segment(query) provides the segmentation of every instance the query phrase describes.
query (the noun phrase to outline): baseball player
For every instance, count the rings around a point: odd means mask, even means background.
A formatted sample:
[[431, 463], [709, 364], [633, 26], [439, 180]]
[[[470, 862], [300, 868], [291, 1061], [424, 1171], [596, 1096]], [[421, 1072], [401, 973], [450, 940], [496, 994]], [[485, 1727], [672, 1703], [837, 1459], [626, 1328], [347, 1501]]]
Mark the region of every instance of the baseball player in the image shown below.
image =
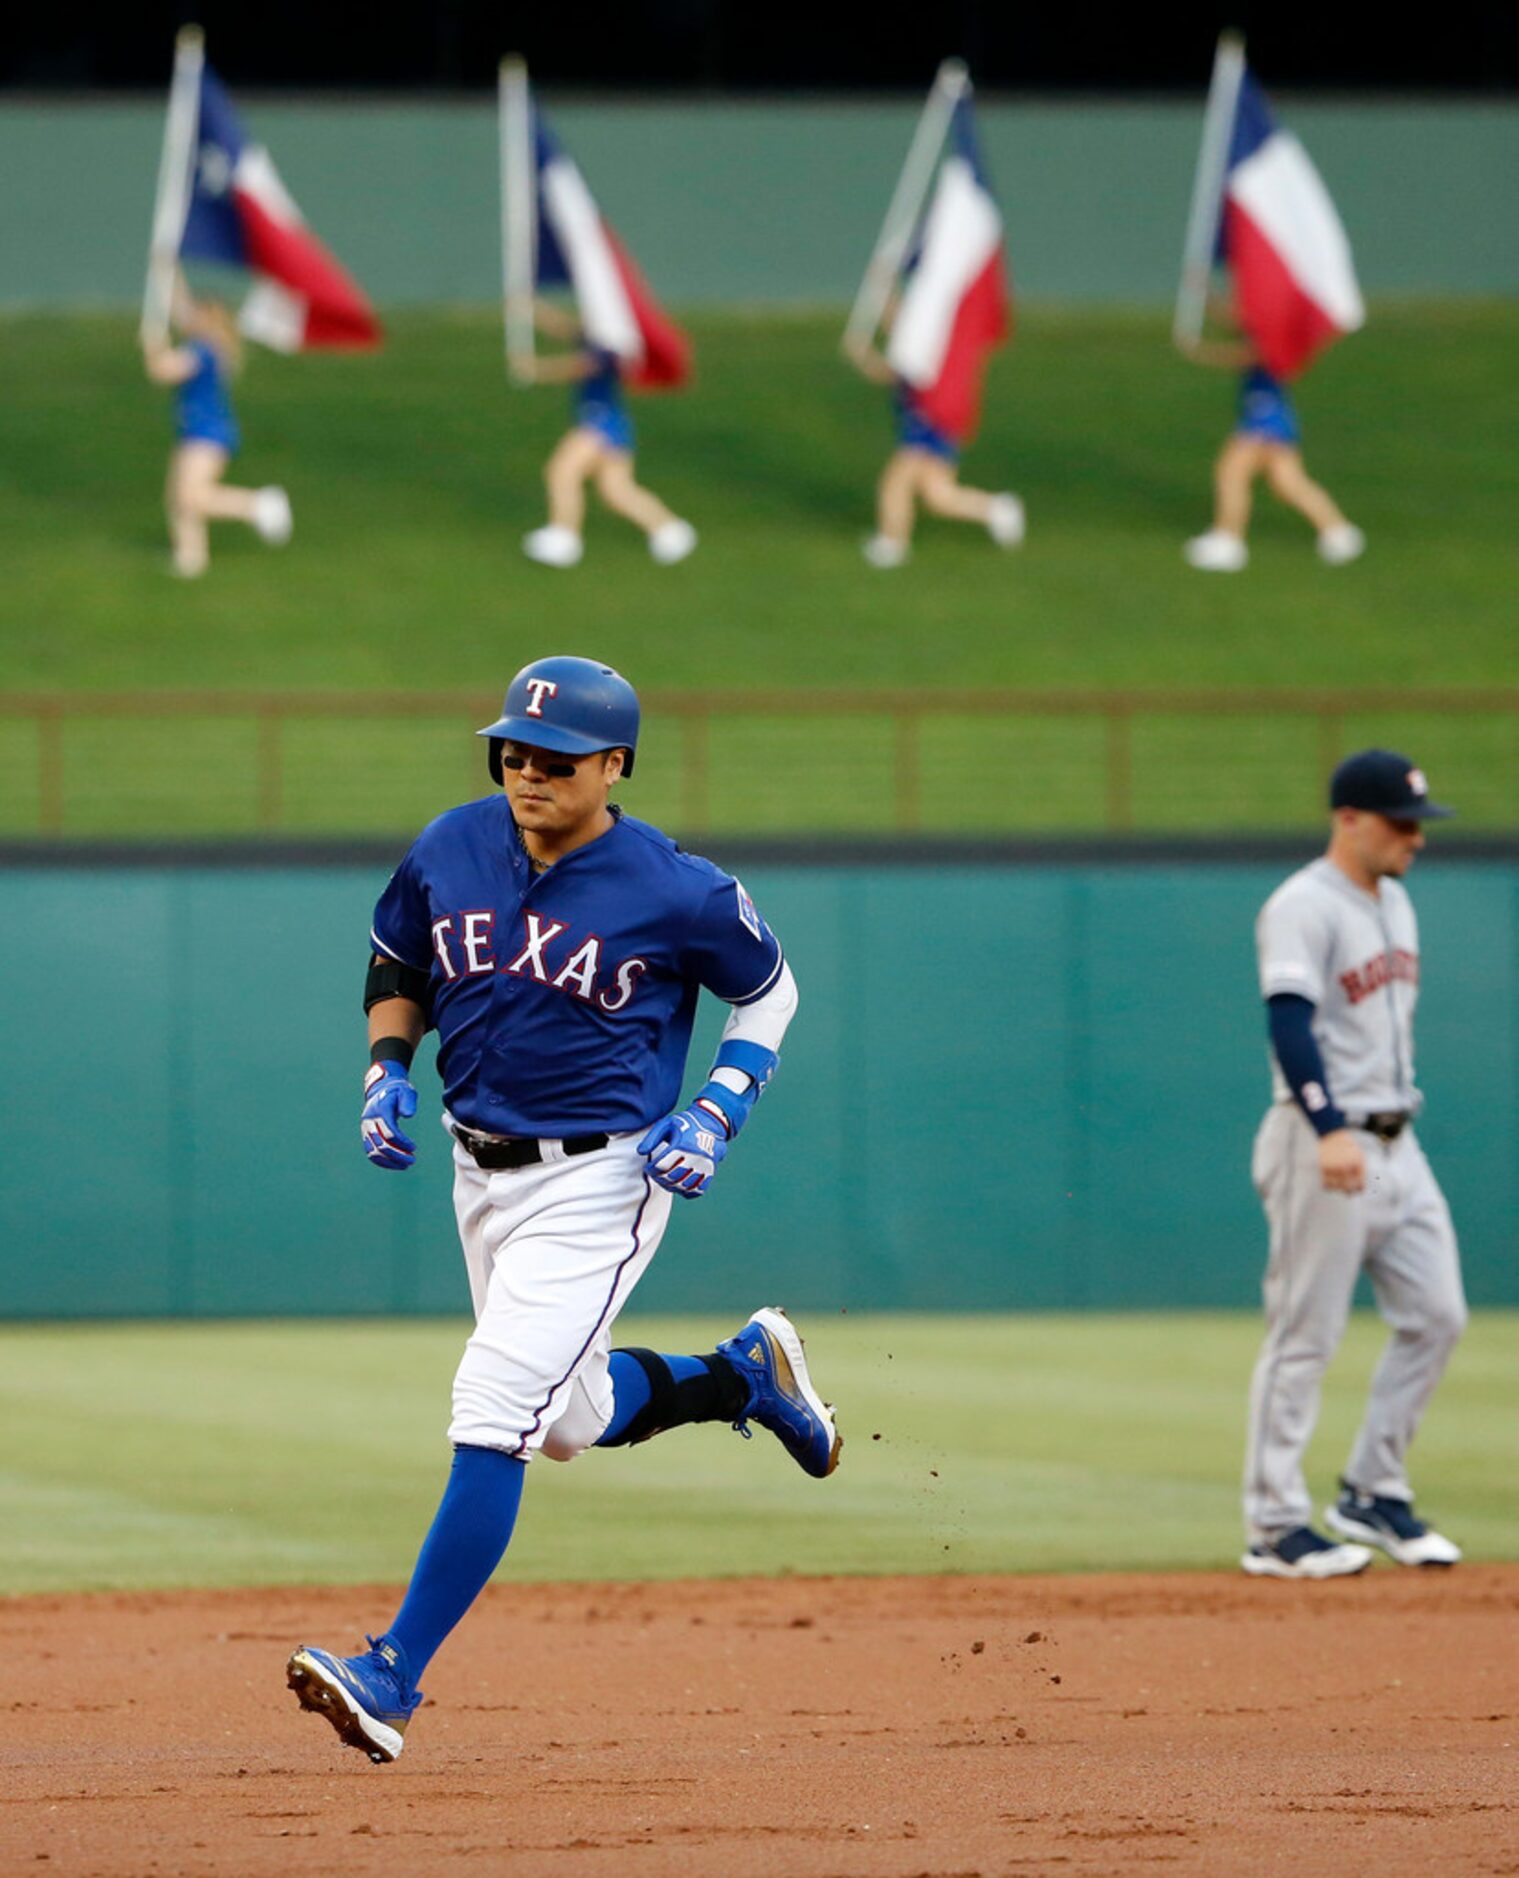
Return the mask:
[[[418, 1108], [409, 1065], [425, 1027], [436, 1028], [459, 1231], [477, 1320], [454, 1380], [451, 1475], [398, 1615], [364, 1653], [347, 1658], [306, 1646], [290, 1656], [286, 1676], [300, 1700], [377, 1763], [397, 1759], [428, 1661], [486, 1584], [508, 1545], [532, 1457], [568, 1460], [592, 1447], [626, 1446], [689, 1422], [759, 1423], [815, 1478], [832, 1473], [842, 1446], [831, 1411], [812, 1386], [800, 1338], [782, 1311], [767, 1306], [713, 1352], [693, 1357], [611, 1346], [612, 1325], [659, 1246], [674, 1198], [704, 1193], [772, 1075], [798, 993], [778, 942], [740, 882], [610, 803], [611, 787], [634, 768], [640, 713], [633, 687], [607, 665], [558, 656], [531, 663], [512, 680], [500, 719], [486, 728], [490, 774], [504, 791], [446, 812], [418, 837], [377, 903], [365, 1000], [371, 1045], [360, 1134], [376, 1167], [407, 1169], [417, 1153], [403, 1126]], [[687, 1108], [677, 1106], [700, 988], [732, 1006], [707, 1082]]]
[[283, 487], [271, 485], [256, 489], [227, 485], [221, 480], [240, 445], [240, 435], [230, 399], [229, 383], [241, 367], [241, 341], [229, 311], [218, 300], [194, 300], [182, 279], [176, 279], [171, 311], [183, 343], [176, 345], [144, 337], [144, 364], [151, 381], [174, 389], [176, 442], [171, 456], [165, 495], [174, 573], [184, 578], [198, 578], [209, 566], [209, 521], [227, 519], [245, 522], [271, 545], [284, 545], [292, 534], [291, 504]]
[[[1407, 1451], [1467, 1318], [1456, 1241], [1447, 1206], [1413, 1130], [1422, 1102], [1414, 1077], [1412, 1025], [1420, 974], [1417, 922], [1402, 878], [1424, 843], [1424, 822], [1453, 813], [1430, 800], [1424, 775], [1402, 755], [1374, 748], [1345, 759], [1331, 778], [1332, 833], [1326, 854], [1290, 877], [1264, 904], [1256, 929], [1262, 995], [1267, 1003], [1275, 1099], [1256, 1137], [1252, 1173], [1270, 1226], [1270, 1257], [1264, 1285], [1267, 1335], [1254, 1372], [1244, 1479], [1245, 1571], [1254, 1575], [1321, 1579], [1362, 1571], [1377, 1547], [1403, 1565], [1448, 1566], [1460, 1560], [1459, 1548], [1416, 1516], [1406, 1470]], [[1318, 1414], [1321, 1377], [1343, 1334], [1358, 1273], [1365, 1268], [1391, 1331], [1335, 1501], [1324, 1513], [1335, 1540], [1314, 1531], [1302, 1460]]]
[[1240, 374], [1236, 424], [1214, 464], [1214, 521], [1209, 530], [1185, 543], [1184, 556], [1191, 567], [1210, 572], [1241, 572], [1248, 564], [1247, 536], [1255, 479], [1262, 475], [1275, 497], [1304, 516], [1315, 530], [1319, 558], [1328, 565], [1342, 565], [1357, 559], [1367, 546], [1363, 532], [1348, 520], [1328, 492], [1308, 475], [1303, 460], [1299, 421], [1287, 387], [1267, 370], [1245, 340], [1194, 342], [1183, 349], [1197, 363], [1237, 370]]
[[[960, 439], [948, 435], [922, 414], [913, 388], [897, 376], [883, 353], [868, 341], [848, 340], [846, 354], [865, 378], [891, 388], [897, 443], [878, 480], [876, 533], [863, 544], [864, 558], [880, 570], [900, 567], [909, 557], [917, 505], [933, 515], [982, 525], [996, 544], [1008, 549], [1022, 544], [1027, 529], [1024, 505], [1017, 495], [1007, 492], [995, 494], [959, 483]], [[889, 304], [886, 317], [889, 322], [896, 308]]]
[[549, 458], [544, 474], [549, 501], [549, 523], [525, 535], [522, 546], [528, 557], [550, 567], [569, 568], [582, 559], [586, 483], [593, 481], [603, 504], [644, 531], [652, 559], [668, 566], [692, 554], [699, 540], [695, 528], [634, 478], [634, 427], [623, 400], [621, 363], [615, 353], [589, 345], [573, 316], [547, 302], [534, 301], [534, 323], [547, 334], [571, 342], [574, 350], [546, 356], [514, 352], [511, 362], [513, 375], [523, 382], [566, 383], [572, 387], [572, 424]]

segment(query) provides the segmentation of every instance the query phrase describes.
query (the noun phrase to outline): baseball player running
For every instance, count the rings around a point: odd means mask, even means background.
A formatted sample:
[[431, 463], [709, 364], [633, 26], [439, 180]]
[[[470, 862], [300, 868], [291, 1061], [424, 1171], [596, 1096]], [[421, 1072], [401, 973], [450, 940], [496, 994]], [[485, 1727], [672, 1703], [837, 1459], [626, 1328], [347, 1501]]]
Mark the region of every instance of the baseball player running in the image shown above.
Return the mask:
[[[1412, 1024], [1419, 983], [1418, 925], [1402, 879], [1424, 843], [1423, 823], [1453, 813], [1429, 800], [1424, 775], [1403, 756], [1373, 748], [1344, 760], [1331, 781], [1332, 832], [1326, 855], [1291, 876], [1265, 903], [1256, 929], [1262, 995], [1267, 1002], [1275, 1099], [1256, 1137], [1252, 1173], [1270, 1226], [1270, 1257], [1264, 1285], [1267, 1333], [1253, 1377], [1244, 1483], [1245, 1571], [1254, 1575], [1321, 1579], [1363, 1571], [1375, 1546], [1403, 1565], [1449, 1566], [1462, 1556], [1455, 1545], [1416, 1516], [1405, 1466], [1408, 1449], [1467, 1317], [1450, 1213], [1412, 1128], [1423, 1101], [1414, 1080]], [[1367, 1410], [1326, 1521], [1335, 1540], [1314, 1531], [1302, 1460], [1317, 1417], [1323, 1373], [1343, 1334], [1358, 1273], [1365, 1267], [1392, 1333], [1373, 1380]]]
[[[568, 1461], [588, 1448], [632, 1445], [687, 1422], [759, 1423], [815, 1478], [832, 1473], [842, 1446], [831, 1411], [812, 1386], [800, 1338], [782, 1311], [767, 1306], [710, 1354], [690, 1356], [611, 1346], [612, 1325], [659, 1246], [674, 1198], [703, 1194], [770, 1079], [798, 994], [778, 942], [739, 882], [610, 803], [611, 788], [634, 767], [640, 713], [634, 689], [607, 665], [556, 656], [529, 665], [512, 680], [500, 720], [487, 727], [490, 773], [504, 791], [444, 813], [413, 844], [377, 904], [365, 1000], [372, 1049], [360, 1126], [366, 1153], [378, 1168], [410, 1168], [417, 1150], [403, 1129], [419, 1103], [408, 1069], [425, 1028], [435, 1028], [454, 1167], [454, 1201], [476, 1320], [453, 1384], [452, 1472], [398, 1614], [365, 1652], [346, 1658], [304, 1645], [288, 1659], [287, 1680], [299, 1699], [377, 1763], [397, 1759], [428, 1662], [491, 1577], [510, 1540], [528, 1465], [537, 1453]], [[708, 1080], [688, 1108], [676, 1110], [700, 988], [732, 1005]]]

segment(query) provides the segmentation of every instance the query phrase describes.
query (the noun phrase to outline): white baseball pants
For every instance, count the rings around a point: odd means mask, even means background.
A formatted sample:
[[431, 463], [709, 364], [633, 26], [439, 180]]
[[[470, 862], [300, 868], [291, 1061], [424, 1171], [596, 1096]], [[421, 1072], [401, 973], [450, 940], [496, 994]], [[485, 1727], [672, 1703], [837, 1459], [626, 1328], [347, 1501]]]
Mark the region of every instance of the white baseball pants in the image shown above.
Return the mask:
[[1366, 1413], [1343, 1474], [1361, 1492], [1411, 1501], [1405, 1460], [1427, 1405], [1467, 1321], [1457, 1246], [1449, 1209], [1411, 1127], [1388, 1144], [1363, 1131], [1358, 1137], [1366, 1156], [1367, 1184], [1358, 1196], [1324, 1190], [1319, 1172], [1316, 1135], [1294, 1103], [1271, 1108], [1256, 1137], [1252, 1175], [1270, 1226], [1270, 1252], [1264, 1287], [1267, 1334], [1253, 1376], [1244, 1481], [1244, 1517], [1251, 1542], [1312, 1521], [1312, 1505], [1301, 1463], [1318, 1416], [1322, 1375], [1343, 1336], [1359, 1271], [1368, 1270], [1379, 1310], [1392, 1332], [1372, 1382]]
[[498, 1449], [527, 1461], [538, 1450], [564, 1461], [592, 1446], [610, 1421], [614, 1403], [608, 1365], [613, 1323], [659, 1246], [674, 1197], [649, 1178], [633, 1134], [624, 1134], [598, 1152], [568, 1158], [558, 1143], [543, 1143], [549, 1159], [520, 1169], [486, 1172], [455, 1142], [454, 1202], [477, 1322], [455, 1377], [450, 1442]]

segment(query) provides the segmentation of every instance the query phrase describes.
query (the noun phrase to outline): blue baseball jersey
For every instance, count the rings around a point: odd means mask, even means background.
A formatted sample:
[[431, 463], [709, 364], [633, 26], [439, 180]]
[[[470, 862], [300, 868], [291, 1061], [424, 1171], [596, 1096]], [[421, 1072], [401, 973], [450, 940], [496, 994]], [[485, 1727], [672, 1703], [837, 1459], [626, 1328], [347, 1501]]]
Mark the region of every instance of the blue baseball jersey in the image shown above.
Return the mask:
[[677, 1107], [701, 987], [732, 1004], [749, 1003], [776, 985], [782, 970], [782, 948], [739, 882], [704, 858], [685, 853], [662, 832], [615, 809], [612, 829], [538, 875], [533, 872], [504, 794], [457, 807], [430, 823], [410, 849], [377, 903], [372, 936], [377, 952], [429, 973], [431, 1023], [437, 1029], [446, 1108], [457, 1122], [492, 1134], [544, 1137], [643, 1129]]
[[175, 388], [175, 428], [178, 439], [206, 441], [218, 444], [230, 454], [236, 453], [239, 443], [238, 427], [231, 407], [225, 368], [214, 349], [203, 341], [193, 341], [186, 349], [196, 357], [197, 365], [195, 373]]

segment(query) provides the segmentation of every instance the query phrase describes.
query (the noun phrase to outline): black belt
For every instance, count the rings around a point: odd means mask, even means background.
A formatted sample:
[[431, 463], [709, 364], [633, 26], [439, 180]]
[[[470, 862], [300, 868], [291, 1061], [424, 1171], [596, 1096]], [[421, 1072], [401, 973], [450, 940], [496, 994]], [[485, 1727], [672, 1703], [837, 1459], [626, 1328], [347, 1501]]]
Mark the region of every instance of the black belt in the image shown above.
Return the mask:
[[1346, 1117], [1348, 1127], [1371, 1133], [1385, 1142], [1396, 1140], [1413, 1119], [1412, 1113], [1405, 1111], [1392, 1111]]
[[[489, 1171], [513, 1169], [544, 1161], [543, 1143], [533, 1138], [514, 1138], [483, 1135], [453, 1123], [452, 1132], [480, 1168]], [[609, 1137], [605, 1132], [563, 1138], [559, 1144], [566, 1156], [579, 1156], [599, 1151], [608, 1146]]]

